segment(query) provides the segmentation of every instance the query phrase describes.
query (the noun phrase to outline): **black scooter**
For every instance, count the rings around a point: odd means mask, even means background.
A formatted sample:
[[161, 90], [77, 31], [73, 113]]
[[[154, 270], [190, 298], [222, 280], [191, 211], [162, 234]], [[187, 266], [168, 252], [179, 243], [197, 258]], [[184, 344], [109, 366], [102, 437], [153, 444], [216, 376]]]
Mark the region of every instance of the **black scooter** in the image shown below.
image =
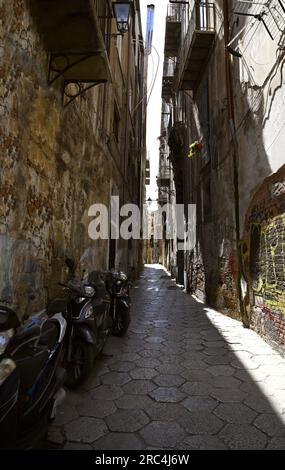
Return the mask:
[[111, 331], [112, 335], [117, 336], [124, 336], [128, 329], [131, 320], [130, 313], [131, 302], [130, 295], [130, 288], [131, 284], [126, 274], [120, 271], [110, 271], [105, 274], [105, 280], [108, 292], [110, 293], [111, 299], [111, 307], [110, 311], [111, 317]]
[[66, 309], [66, 302], [59, 300], [50, 302], [47, 310], [44, 314], [33, 316], [21, 326], [15, 311], [3, 306], [0, 307], [0, 448], [5, 449], [9, 448], [30, 449], [38, 447], [45, 437], [49, 423], [55, 416], [57, 406], [62, 403], [65, 397], [65, 392], [62, 387], [65, 381], [65, 370], [60, 367], [63, 342], [66, 329], [66, 323], [64, 316]]
[[92, 370], [95, 358], [101, 353], [110, 330], [109, 312], [110, 308], [110, 297], [106, 289], [104, 281], [98, 271], [94, 271], [87, 279], [82, 278], [80, 281], [75, 280], [75, 265], [73, 260], [67, 258], [66, 262], [73, 279], [64, 284], [60, 284], [68, 294], [68, 315], [64, 365], [67, 371], [67, 376], [66, 385], [70, 388], [75, 388], [82, 384], [89, 376]]

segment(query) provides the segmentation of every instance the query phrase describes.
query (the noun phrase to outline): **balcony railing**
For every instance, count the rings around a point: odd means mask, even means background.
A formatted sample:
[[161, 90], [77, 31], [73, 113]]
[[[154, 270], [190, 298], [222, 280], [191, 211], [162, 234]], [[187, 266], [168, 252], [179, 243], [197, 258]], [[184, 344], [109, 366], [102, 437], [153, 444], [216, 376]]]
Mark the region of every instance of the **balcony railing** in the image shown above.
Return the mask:
[[182, 20], [183, 14], [185, 7], [185, 5], [181, 4], [169, 4], [167, 8], [167, 14], [166, 21], [169, 22], [181, 22]]
[[180, 5], [169, 4], [168, 7], [166, 19], [165, 45], [165, 55], [170, 56], [177, 55], [180, 46], [181, 40], [181, 24], [183, 20], [185, 9], [185, 5], [178, 4]]
[[165, 59], [163, 69], [162, 91], [162, 96], [164, 100], [168, 101], [168, 99], [172, 96], [173, 88], [173, 80], [177, 63], [177, 58], [175, 57], [165, 57]]
[[184, 39], [183, 39], [178, 58], [179, 65], [176, 70], [175, 85], [178, 89], [186, 89], [195, 90], [199, 82], [199, 79], [204, 68], [212, 44], [214, 40], [216, 28], [216, 24], [215, 5], [212, 3], [196, 3], [193, 9], [187, 32]]
[[159, 166], [159, 170], [157, 178], [157, 185], [159, 188], [164, 187], [169, 187], [170, 185], [170, 178], [171, 174], [170, 169], [170, 165], [165, 162], [163, 159]]

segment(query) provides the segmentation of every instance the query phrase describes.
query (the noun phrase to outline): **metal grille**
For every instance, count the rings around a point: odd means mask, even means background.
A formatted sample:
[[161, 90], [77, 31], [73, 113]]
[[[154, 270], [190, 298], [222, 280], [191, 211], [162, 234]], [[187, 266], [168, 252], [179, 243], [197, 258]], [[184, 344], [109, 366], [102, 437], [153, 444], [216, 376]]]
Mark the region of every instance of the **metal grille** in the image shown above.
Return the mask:
[[235, 4], [234, 9], [234, 13], [238, 15], [252, 17], [262, 22], [267, 32], [272, 39], [275, 39], [277, 35], [284, 32], [285, 28], [285, 4], [283, 0], [272, 0], [268, 1], [264, 0], [259, 2], [257, 2], [246, 0], [238, 0]]
[[237, 0], [235, 4], [234, 9], [234, 13], [242, 15], [257, 15], [261, 13], [265, 6], [267, 2], [265, 0], [261, 2], [254, 2], [250, 0]]

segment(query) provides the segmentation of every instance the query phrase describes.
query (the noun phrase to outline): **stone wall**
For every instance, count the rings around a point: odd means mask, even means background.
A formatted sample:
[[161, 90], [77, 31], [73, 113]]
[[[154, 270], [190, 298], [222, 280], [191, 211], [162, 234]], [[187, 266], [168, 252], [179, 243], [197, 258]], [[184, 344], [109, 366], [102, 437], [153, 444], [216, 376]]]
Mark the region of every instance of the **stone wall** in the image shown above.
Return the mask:
[[[29, 294], [34, 294], [35, 298], [29, 308], [33, 310], [43, 307], [48, 296], [52, 296], [58, 292], [57, 282], [66, 278], [64, 263], [65, 256], [70, 256], [95, 268], [107, 268], [108, 256], [108, 241], [104, 240], [94, 242], [88, 238], [89, 207], [96, 202], [108, 204], [113, 181], [120, 187], [119, 172], [106, 145], [107, 140], [102, 133], [101, 111], [104, 94], [104, 85], [98, 86], [68, 106], [63, 108], [60, 83], [47, 87], [47, 74], [48, 58], [23, 0], [0, 1], [1, 34], [0, 101], [0, 158], [1, 162], [0, 185], [0, 255], [1, 266], [0, 283], [0, 301], [16, 306], [22, 314], [26, 310]], [[112, 93], [111, 84], [106, 93]]]

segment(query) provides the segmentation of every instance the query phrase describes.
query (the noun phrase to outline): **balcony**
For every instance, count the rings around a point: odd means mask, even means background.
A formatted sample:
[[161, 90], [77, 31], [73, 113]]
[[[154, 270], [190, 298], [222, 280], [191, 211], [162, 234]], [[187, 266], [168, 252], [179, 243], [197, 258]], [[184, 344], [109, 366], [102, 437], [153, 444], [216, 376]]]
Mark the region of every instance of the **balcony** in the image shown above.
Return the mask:
[[159, 168], [159, 173], [157, 177], [157, 186], [160, 188], [165, 187], [170, 187], [170, 168], [169, 164], [161, 164]]
[[162, 88], [162, 98], [167, 102], [172, 95], [173, 91], [173, 83], [175, 70], [177, 62], [177, 58], [175, 57], [165, 57], [164, 65], [163, 69]]
[[80, 82], [87, 83], [91, 82], [102, 83], [110, 80], [111, 75], [104, 36], [107, 32], [111, 21], [111, 12], [109, 0], [103, 3], [99, 0], [87, 0], [83, 1], [71, 0], [29, 0], [30, 12], [43, 42], [45, 49], [50, 53], [49, 82], [51, 83], [61, 77], [66, 82]]
[[215, 5], [211, 3], [198, 3], [200, 4], [195, 4], [189, 24], [188, 30], [182, 44], [178, 59], [179, 64], [176, 70], [174, 87], [179, 90], [191, 90], [195, 92], [206, 65], [210, 50], [215, 38], [216, 25], [215, 18]]
[[181, 42], [181, 26], [183, 15], [185, 9], [185, 5], [177, 5], [172, 4], [168, 5], [166, 21], [165, 46], [165, 56], [177, 56]]

